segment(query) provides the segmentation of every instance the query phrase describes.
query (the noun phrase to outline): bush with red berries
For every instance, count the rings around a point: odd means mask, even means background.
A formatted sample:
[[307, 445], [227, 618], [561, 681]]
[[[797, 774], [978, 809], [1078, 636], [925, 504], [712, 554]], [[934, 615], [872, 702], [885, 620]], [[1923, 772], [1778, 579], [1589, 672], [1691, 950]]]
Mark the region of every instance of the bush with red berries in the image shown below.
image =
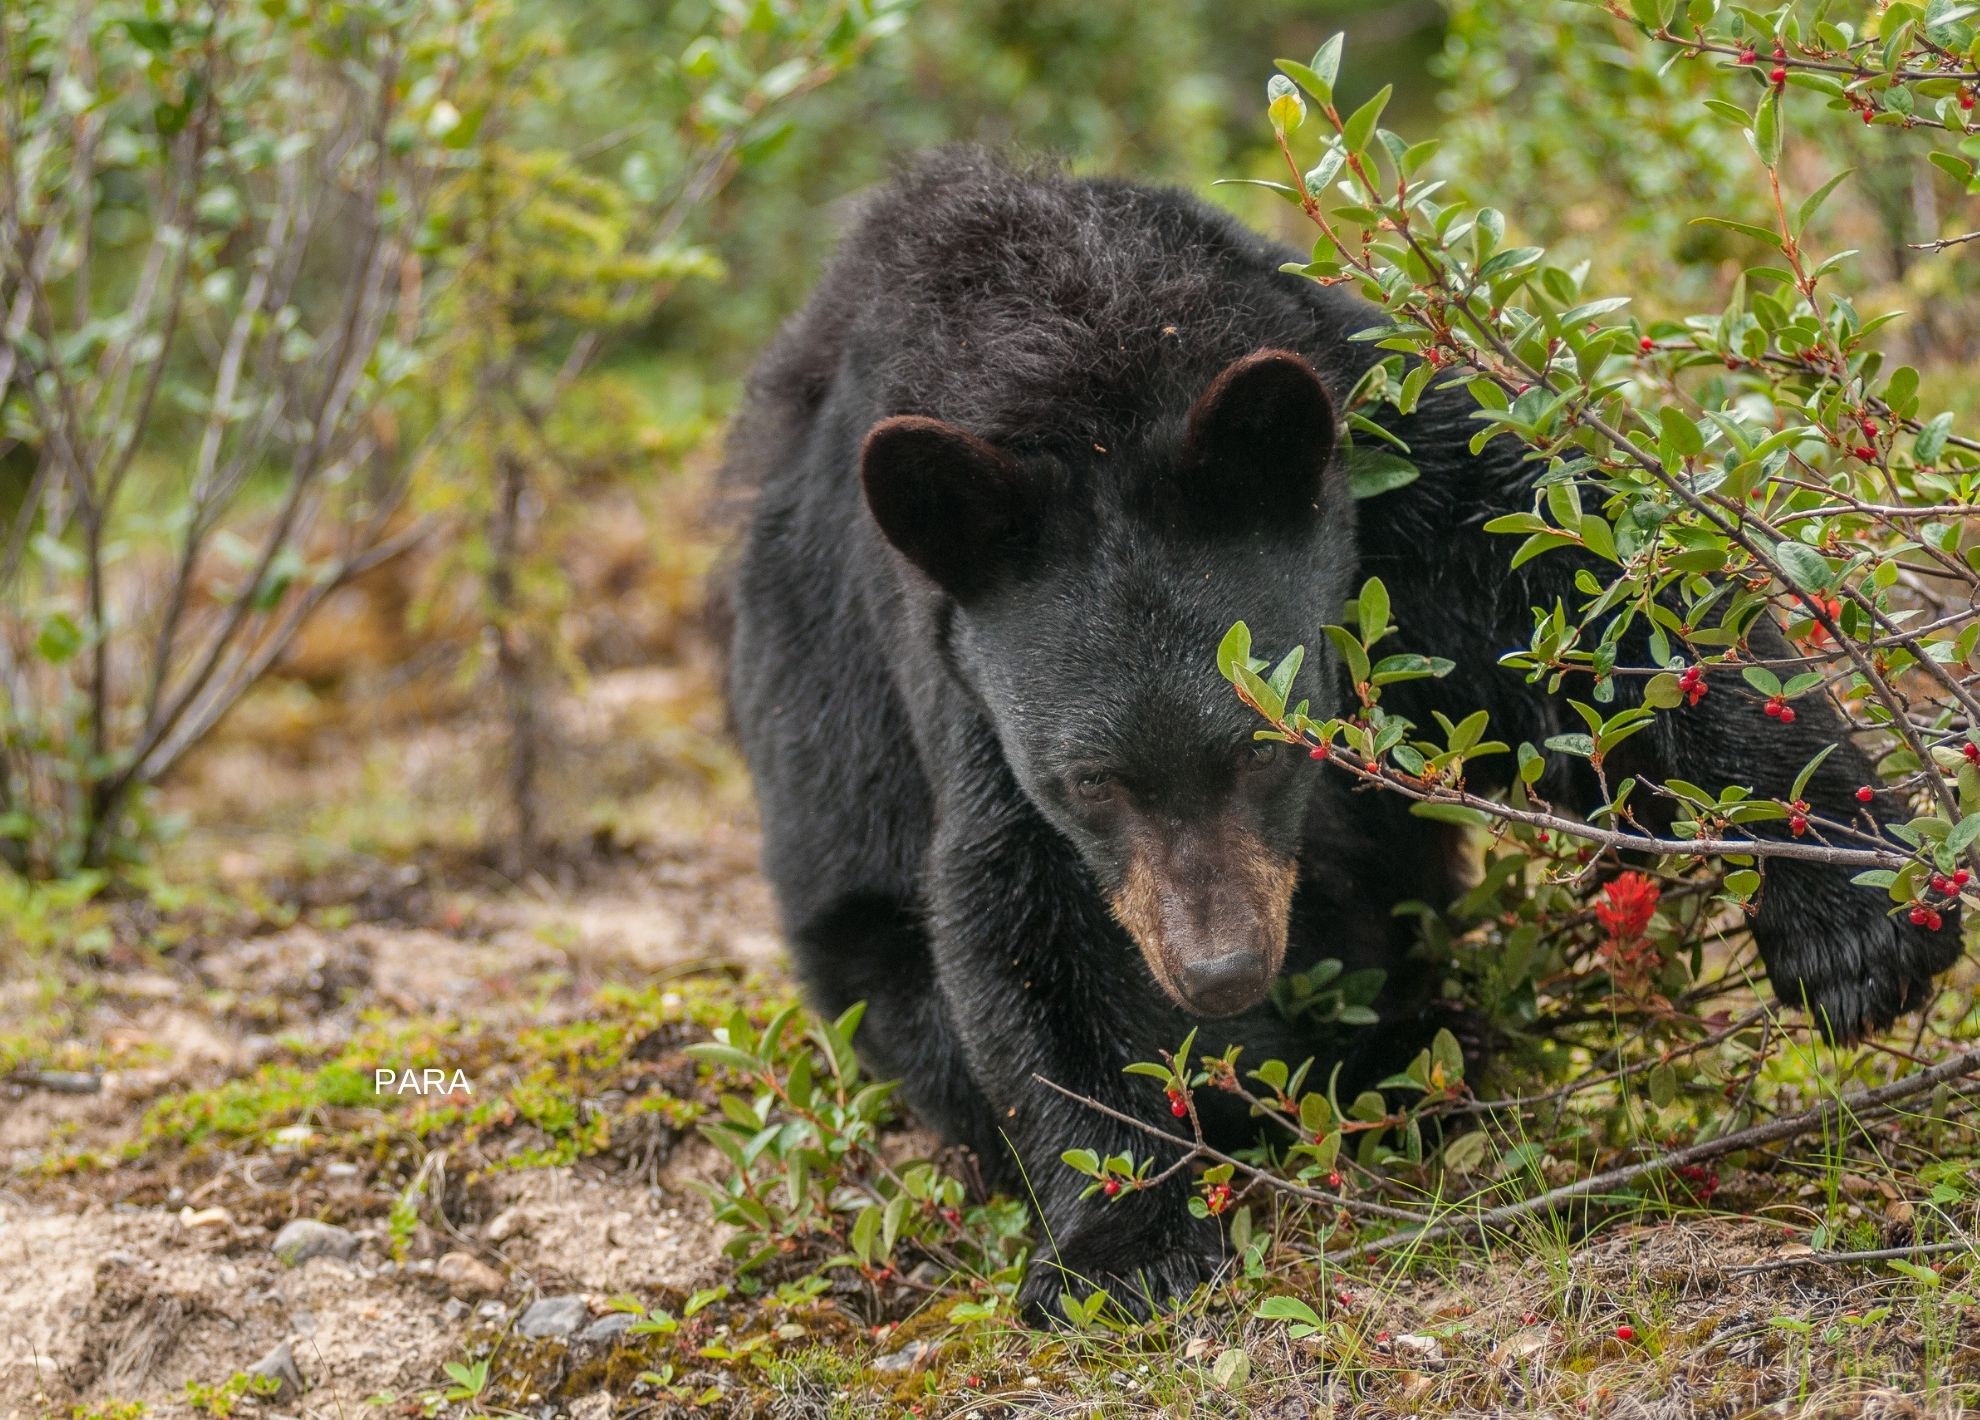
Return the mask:
[[[1314, 244], [1306, 276], [1354, 286], [1389, 315], [1375, 342], [1385, 356], [1348, 396], [1344, 453], [1358, 493], [1375, 498], [1415, 476], [1406, 453], [1379, 437], [1380, 416], [1412, 410], [1431, 384], [1462, 386], [1476, 403], [1477, 441], [1517, 440], [1543, 468], [1532, 509], [1496, 519], [1511, 565], [1572, 549], [1604, 570], [1580, 573], [1578, 601], [1534, 609], [1532, 638], [1501, 661], [1562, 696], [1581, 723], [1539, 745], [1495, 741], [1487, 714], [1412, 724], [1383, 704], [1386, 686], [1451, 668], [1393, 652], [1388, 589], [1371, 579], [1325, 633], [1354, 690], [1341, 714], [1322, 719], [1287, 698], [1304, 648], [1255, 648], [1241, 622], [1218, 649], [1219, 668], [1274, 735], [1368, 791], [1406, 795], [1416, 813], [1474, 826], [1484, 851], [1478, 884], [1456, 903], [1417, 906], [1426, 949], [1498, 1037], [1492, 1084], [1467, 1079], [1454, 1041], [1378, 1092], [1348, 1102], [1286, 1062], [1176, 1056], [1135, 1068], [1163, 1078], [1181, 1141], [1153, 1148], [1155, 1169], [1214, 1163], [1194, 1133], [1193, 1090], [1235, 1090], [1267, 1124], [1268, 1144], [1204, 1211], [1294, 1206], [1338, 1243], [1370, 1225], [1340, 1203], [1359, 1187], [1501, 1199], [1511, 1181], [1571, 1154], [1587, 1172], [1620, 1140], [1674, 1152], [1655, 1185], [1684, 1206], [1704, 1206], [1721, 1190], [1718, 1165], [1676, 1157], [1685, 1140], [1725, 1135], [1769, 1114], [1791, 1072], [1766, 1069], [1811, 1029], [1754, 991], [1757, 965], [1742, 930], [1764, 894], [1766, 859], [1785, 853], [1847, 867], [1913, 927], [1949, 932], [1980, 867], [1980, 537], [1980, 438], [1967, 362], [1980, 312], [1980, 221], [1966, 197], [1980, 191], [1980, 29], [1963, 8], [1895, 1], [1847, 23], [1790, 6], [1767, 15], [1711, 0], [1516, 7], [1452, 0], [1451, 103], [1463, 116], [1439, 146], [1383, 127], [1389, 89], [1348, 104], [1338, 37], [1305, 62], [1280, 61], [1267, 93], [1277, 170], [1242, 180], [1282, 196]], [[1547, 754], [1585, 759], [1600, 777], [1614, 747], [1709, 694], [1751, 706], [1756, 734], [1791, 725], [1819, 699], [1837, 710], [1878, 765], [1847, 814], [1813, 807], [1805, 793], [1819, 755], [1778, 799], [1743, 785], [1603, 777], [1608, 803], [1582, 820], [1555, 809], [1541, 789]], [[1512, 760], [1512, 790], [1492, 797], [1469, 788], [1468, 770], [1489, 755]], [[1902, 160], [1909, 227], [1888, 231], [1887, 170]], [[1625, 659], [1616, 627], [1633, 616], [1648, 621], [1649, 658]], [[1762, 657], [1748, 637], [1764, 617], [1780, 627], [1792, 654]], [[1864, 247], [1902, 252], [1904, 292], [1891, 285]], [[1928, 1014], [1922, 1044], [1958, 1031], [1950, 1010]], [[1672, 827], [1653, 836], [1637, 811], [1653, 800]], [[1903, 315], [1915, 291], [1952, 311]]]

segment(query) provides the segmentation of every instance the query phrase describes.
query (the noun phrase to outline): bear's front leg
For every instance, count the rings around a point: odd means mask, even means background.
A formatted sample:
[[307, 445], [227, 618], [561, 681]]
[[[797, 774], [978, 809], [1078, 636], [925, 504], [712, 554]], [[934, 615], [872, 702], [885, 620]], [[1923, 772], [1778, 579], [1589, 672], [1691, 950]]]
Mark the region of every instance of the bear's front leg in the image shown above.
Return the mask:
[[1083, 1297], [1096, 1287], [1141, 1316], [1211, 1277], [1223, 1257], [1221, 1228], [1189, 1215], [1189, 1178], [1180, 1173], [1153, 1187], [1082, 1199], [1089, 1180], [1068, 1167], [1060, 1156], [1073, 1147], [1153, 1159], [1152, 1173], [1164, 1170], [1184, 1148], [1132, 1128], [1038, 1082], [1042, 1079], [1171, 1132], [1183, 1129], [1147, 1080], [1124, 1075], [1124, 1066], [1179, 1046], [1190, 1024], [1158, 989], [1123, 930], [1114, 921], [1070, 847], [1020, 801], [976, 799], [969, 812], [946, 812], [934, 846], [929, 888], [937, 978], [958, 1028], [971, 1072], [982, 1089], [1038, 1212], [1033, 1260], [1018, 1300], [1033, 1323], [1058, 1317], [1061, 1292]]
[[[1893, 909], [1886, 892], [1853, 883], [1854, 867], [1777, 857], [1766, 860], [1753, 933], [1776, 995], [1789, 1006], [1805, 1007], [1825, 1039], [1846, 1042], [1887, 1028], [1900, 1016], [1930, 1002], [1936, 976], [1957, 961], [1961, 945], [1957, 908], [1949, 904], [1937, 920], [1917, 923]], [[1876, 832], [1880, 823], [1906, 816], [1897, 795], [1877, 790], [1875, 770], [1829, 702], [1815, 695], [1799, 700], [1797, 717], [1785, 724], [1763, 715], [1761, 699], [1730, 676], [1714, 675], [1701, 701], [1658, 716], [1658, 734], [1628, 745], [1630, 770], [1641, 760], [1654, 773], [1675, 774], [1707, 786], [1743, 783], [1762, 796], [1785, 797], [1798, 771], [1826, 749], [1827, 755], [1802, 789], [1809, 816]], [[1786, 657], [1790, 650], [1770, 625], [1753, 631], [1754, 652], [1763, 657]], [[1754, 826], [1760, 837], [1789, 838], [1791, 828], [1776, 821]], [[1819, 827], [1800, 836], [1803, 843], [1819, 842]], [[1858, 793], [1863, 786], [1873, 787], [1867, 802]]]

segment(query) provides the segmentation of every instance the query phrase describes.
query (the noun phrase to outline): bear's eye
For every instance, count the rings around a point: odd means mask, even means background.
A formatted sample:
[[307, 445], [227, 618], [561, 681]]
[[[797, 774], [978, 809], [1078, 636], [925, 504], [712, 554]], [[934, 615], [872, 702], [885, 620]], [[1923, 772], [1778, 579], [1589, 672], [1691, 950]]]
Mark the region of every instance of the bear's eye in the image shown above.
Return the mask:
[[1277, 762], [1282, 746], [1278, 741], [1263, 740], [1254, 742], [1240, 752], [1240, 765], [1247, 770], [1261, 770], [1270, 766]]
[[1072, 788], [1075, 796], [1086, 803], [1102, 803], [1112, 799], [1116, 786], [1115, 778], [1099, 771], [1089, 771], [1074, 776]]

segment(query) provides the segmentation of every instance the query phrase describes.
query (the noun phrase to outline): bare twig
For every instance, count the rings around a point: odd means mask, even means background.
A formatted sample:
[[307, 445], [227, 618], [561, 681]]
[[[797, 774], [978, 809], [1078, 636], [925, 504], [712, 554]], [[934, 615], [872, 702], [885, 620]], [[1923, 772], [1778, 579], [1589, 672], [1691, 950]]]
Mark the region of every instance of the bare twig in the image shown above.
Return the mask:
[[1376, 1239], [1330, 1253], [1329, 1260], [1345, 1262], [1447, 1237], [1471, 1236], [1521, 1220], [1552, 1213], [1573, 1200], [1607, 1194], [1643, 1178], [1720, 1158], [1730, 1153], [1826, 1130], [1846, 1116], [1926, 1093], [1944, 1083], [1980, 1073], [1980, 1047], [1959, 1053], [1932, 1067], [1885, 1084], [1826, 1101], [1815, 1108], [1657, 1155], [1644, 1161], [1601, 1172], [1523, 1200]]
[[1851, 1252], [1823, 1252], [1811, 1251], [1773, 1259], [1761, 1263], [1725, 1269], [1728, 1276], [1747, 1276], [1809, 1266], [1832, 1267], [1975, 1251], [1976, 1243], [1968, 1241], [1951, 1241]]

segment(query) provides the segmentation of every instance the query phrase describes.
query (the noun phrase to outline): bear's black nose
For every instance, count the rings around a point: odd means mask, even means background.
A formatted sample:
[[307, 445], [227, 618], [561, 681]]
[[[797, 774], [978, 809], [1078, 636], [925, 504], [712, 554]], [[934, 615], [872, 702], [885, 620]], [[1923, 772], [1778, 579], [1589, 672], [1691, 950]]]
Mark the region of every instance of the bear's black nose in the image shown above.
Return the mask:
[[1261, 953], [1239, 950], [1205, 960], [1189, 962], [1182, 967], [1180, 984], [1191, 1009], [1205, 1016], [1221, 1016], [1233, 1014], [1256, 1004], [1263, 996], [1267, 987], [1265, 958]]

